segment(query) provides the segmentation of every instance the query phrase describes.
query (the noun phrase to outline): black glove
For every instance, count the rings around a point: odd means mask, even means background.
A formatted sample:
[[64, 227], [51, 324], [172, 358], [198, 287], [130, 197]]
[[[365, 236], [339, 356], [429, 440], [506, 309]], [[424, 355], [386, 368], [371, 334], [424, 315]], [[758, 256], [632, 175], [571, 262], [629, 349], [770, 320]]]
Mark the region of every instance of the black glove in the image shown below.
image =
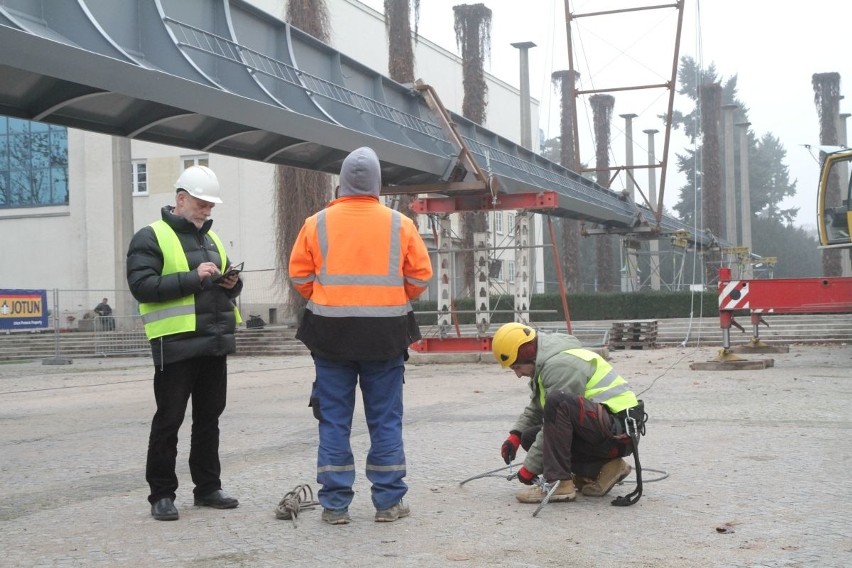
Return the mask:
[[504, 442], [501, 447], [501, 455], [504, 461], [507, 465], [514, 460], [521, 442], [520, 433], [516, 431], [511, 431], [509, 437]]

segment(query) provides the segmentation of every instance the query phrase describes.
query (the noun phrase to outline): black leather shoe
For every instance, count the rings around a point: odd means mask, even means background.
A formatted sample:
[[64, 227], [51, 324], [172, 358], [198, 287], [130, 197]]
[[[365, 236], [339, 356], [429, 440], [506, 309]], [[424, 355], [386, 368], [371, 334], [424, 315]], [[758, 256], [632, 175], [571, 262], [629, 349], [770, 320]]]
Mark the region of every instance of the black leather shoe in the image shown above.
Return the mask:
[[194, 503], [197, 506], [205, 506], [220, 509], [227, 509], [236, 508], [240, 502], [237, 499], [229, 496], [221, 489], [204, 496], [195, 496]]
[[178, 510], [175, 507], [173, 499], [169, 498], [162, 498], [151, 505], [151, 514], [156, 520], [165, 521], [178, 520], [179, 516]]

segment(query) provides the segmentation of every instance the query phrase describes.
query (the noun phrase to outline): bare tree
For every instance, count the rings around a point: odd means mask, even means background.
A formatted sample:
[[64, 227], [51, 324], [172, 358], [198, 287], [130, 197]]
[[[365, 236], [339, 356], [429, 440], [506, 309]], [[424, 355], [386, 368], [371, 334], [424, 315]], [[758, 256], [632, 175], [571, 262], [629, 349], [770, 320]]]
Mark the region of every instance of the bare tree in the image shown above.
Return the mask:
[[[609, 164], [610, 131], [611, 117], [615, 100], [612, 95], [596, 94], [590, 97], [589, 101], [592, 108], [596, 150], [596, 173], [597, 183], [603, 187], [609, 188], [609, 174], [607, 169]], [[598, 290], [609, 292], [617, 290], [613, 270], [614, 266], [612, 237], [608, 235], [601, 235], [596, 238], [596, 257]]]
[[[275, 172], [276, 188], [274, 195], [276, 218], [276, 278], [283, 287], [289, 287], [288, 268], [290, 254], [301, 226], [305, 219], [323, 208], [331, 196], [331, 179], [328, 174], [284, 166], [277, 166]], [[288, 0], [285, 19], [292, 25], [326, 43], [330, 41], [330, 20], [325, 0]], [[299, 318], [307, 301], [300, 294], [291, 292], [287, 295], [286, 308], [289, 318]]]
[[[719, 82], [703, 83], [699, 88], [702, 139], [701, 156], [701, 174], [699, 180], [699, 189], [701, 193], [702, 227], [717, 236], [723, 234], [723, 188], [721, 170], [720, 118], [721, 114], [722, 88]], [[714, 282], [718, 277], [718, 264], [721, 259], [720, 251], [706, 251], [705, 256], [705, 270], [706, 282]]]
[[[576, 172], [579, 166], [576, 162], [573, 122], [575, 114], [574, 110], [576, 102], [574, 95], [575, 83], [578, 73], [566, 71], [556, 71], [552, 75], [552, 81], [561, 94], [560, 101], [561, 114], [560, 127], [560, 161], [563, 166], [572, 171]], [[560, 252], [565, 286], [568, 292], [582, 292], [582, 268], [580, 252], [580, 222], [574, 219], [560, 218], [561, 233]]]
[[[461, 52], [463, 63], [463, 81], [464, 95], [462, 109], [463, 116], [482, 126], [485, 122], [487, 102], [487, 87], [484, 70], [484, 60], [490, 56], [490, 38], [492, 11], [482, 3], [478, 4], [454, 6], [456, 40]], [[463, 254], [464, 272], [464, 284], [468, 293], [472, 296], [475, 289], [475, 267], [473, 250], [473, 233], [486, 231], [487, 227], [487, 217], [484, 211], [466, 213], [462, 214], [462, 243], [465, 250]]]
[[[837, 125], [839, 119], [840, 85], [840, 73], [833, 72], [812, 74], [812, 82], [820, 125], [820, 145], [839, 145], [839, 136]], [[830, 277], [837, 277], [842, 276], [841, 252], [836, 249], [822, 249], [822, 260], [823, 276]], [[837, 168], [833, 168], [825, 194], [825, 207], [835, 207], [841, 205], [841, 199], [840, 180]], [[825, 159], [825, 154], [821, 152], [820, 157], [821, 162]]]
[[[385, 0], [384, 5], [386, 30], [388, 37], [389, 65], [389, 77], [401, 84], [414, 83], [414, 67], [415, 57], [412, 42], [411, 17], [412, 0]], [[398, 196], [395, 207], [417, 223], [417, 215], [411, 210], [410, 205], [414, 196], [403, 194]], [[415, 31], [414, 36], [416, 39], [417, 22], [419, 18], [419, 0], [413, 0], [413, 5], [415, 17]]]

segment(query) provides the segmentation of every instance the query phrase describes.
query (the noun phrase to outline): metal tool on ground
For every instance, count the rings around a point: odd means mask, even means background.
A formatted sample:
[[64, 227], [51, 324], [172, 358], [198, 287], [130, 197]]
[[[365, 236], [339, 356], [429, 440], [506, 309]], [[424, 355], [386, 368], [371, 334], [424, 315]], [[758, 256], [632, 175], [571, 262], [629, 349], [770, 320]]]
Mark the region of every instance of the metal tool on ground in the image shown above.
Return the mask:
[[460, 482], [459, 485], [462, 486], [466, 483], [470, 481], [482, 478], [489, 477], [499, 477], [503, 478], [507, 480], [512, 480], [517, 477], [517, 472], [511, 473], [508, 475], [501, 474], [500, 472], [513, 468], [513, 464], [509, 464], [509, 465], [485, 472], [471, 477]]
[[[629, 506], [638, 501], [642, 493], [642, 484], [656, 482], [666, 479], [670, 474], [665, 470], [642, 468], [638, 464], [638, 456], [634, 456], [637, 461], [636, 471], [637, 480], [622, 480], [617, 485], [624, 483], [637, 483], [637, 489], [625, 496], [621, 496], [612, 501], [613, 506]], [[511, 481], [517, 478], [517, 472], [506, 474], [501, 473], [514, 467], [514, 463], [509, 465], [475, 475], [460, 482], [459, 487], [471, 481], [488, 477], [496, 477]], [[549, 484], [540, 476], [535, 479], [534, 484], [540, 487], [546, 495], [533, 513], [534, 518], [549, 501], [560, 481]], [[633, 437], [634, 433], [638, 437], [640, 428], [644, 432], [644, 421], [634, 420], [635, 423], [628, 432]], [[642, 471], [661, 474], [653, 479], [642, 479]]]
[[535, 510], [532, 515], [534, 518], [539, 513], [548, 502], [559, 485], [559, 480], [555, 481], [551, 484], [549, 484], [540, 476], [533, 482], [541, 488], [545, 495], [538, 507]]
[[286, 493], [277, 506], [275, 514], [277, 519], [288, 520], [292, 520], [295, 528], [298, 516], [302, 510], [311, 509], [319, 505], [318, 501], [314, 500], [314, 496], [311, 487], [307, 484], [300, 484], [290, 491]]

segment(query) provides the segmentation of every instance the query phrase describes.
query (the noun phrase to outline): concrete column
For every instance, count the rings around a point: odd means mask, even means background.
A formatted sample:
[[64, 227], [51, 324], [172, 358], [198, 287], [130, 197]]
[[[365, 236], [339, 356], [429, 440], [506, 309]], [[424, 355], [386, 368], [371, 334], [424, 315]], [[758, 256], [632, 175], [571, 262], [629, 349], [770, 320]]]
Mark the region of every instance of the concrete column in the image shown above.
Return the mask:
[[[132, 169], [131, 142], [130, 138], [112, 136], [112, 155], [113, 193], [114, 209], [113, 213], [114, 223], [113, 243], [115, 243], [113, 252], [114, 280], [114, 289], [119, 290], [124, 290], [128, 288], [126, 276], [126, 256], [129, 245], [134, 233]], [[130, 294], [120, 294], [116, 293], [116, 297], [112, 299], [114, 313], [125, 316], [136, 313], [136, 303]]]
[[[659, 263], [659, 239], [654, 239], [649, 242], [650, 253], [650, 280], [652, 290], [659, 291], [661, 287], [661, 283]], [[657, 208], [657, 200], [656, 167], [648, 167], [648, 182], [649, 200], [653, 207]], [[655, 129], [647, 129], [642, 132], [647, 133], [648, 161], [648, 165], [652, 166], [656, 165], [655, 150], [655, 134], [659, 131]]]
[[521, 113], [520, 121], [521, 131], [520, 141], [522, 146], [528, 149], [532, 149], [532, 135], [530, 97], [529, 76], [529, 49], [537, 45], [532, 42], [519, 42], [510, 44], [519, 50], [520, 60], [520, 91]]
[[[841, 251], [841, 262], [842, 276], [847, 277], [852, 276], [852, 247], [845, 251]], [[843, 146], [847, 146], [847, 124], [846, 120], [850, 115], [850, 113], [839, 113], [838, 132], [839, 143]], [[841, 184], [847, 183], [849, 179], [848, 163], [840, 163]], [[841, 200], [849, 198], [847, 195], [841, 195]]]
[[736, 216], [736, 199], [734, 157], [733, 132], [733, 125], [734, 111], [738, 108], [735, 104], [722, 105], [724, 120], [724, 160], [725, 182], [725, 200], [726, 226], [725, 237], [731, 246], [736, 246], [738, 243]]
[[[521, 134], [520, 141], [522, 146], [527, 149], [532, 150], [531, 103], [529, 81], [529, 50], [537, 45], [530, 41], [513, 43], [511, 45], [519, 50], [520, 60], [520, 93], [521, 113], [520, 118]], [[527, 272], [528, 276], [523, 288], [531, 290], [536, 288], [535, 276], [537, 272], [536, 268], [538, 261], [535, 249], [531, 248], [527, 252], [530, 268]], [[535, 218], [532, 213], [527, 216], [529, 233], [535, 242], [536, 230]], [[529, 309], [527, 300], [525, 308], [516, 304], [514, 309], [522, 311]], [[516, 258], [516, 267], [519, 262]], [[518, 283], [516, 279], [516, 288]]]
[[[633, 167], [634, 163], [633, 158], [633, 137], [632, 133], [633, 119], [638, 115], [630, 113], [620, 115], [621, 118], [625, 119], [625, 140], [626, 146], [625, 153], [626, 175], [626, 186], [631, 201], [635, 200], [635, 183]], [[622, 291], [629, 292], [639, 291], [640, 287], [638, 280], [638, 260], [635, 247], [623, 247], [626, 253], [626, 285]]]
[[[749, 174], [749, 168], [748, 153], [749, 149], [748, 132], [749, 122], [740, 122], [735, 125], [739, 128], [740, 152], [740, 210], [742, 238], [740, 244], [748, 250], [749, 258], [752, 250], [752, 234], [751, 227], [752, 211], [750, 199]], [[744, 273], [741, 275], [743, 279], [750, 279], [754, 276], [750, 261], [743, 266]]]

